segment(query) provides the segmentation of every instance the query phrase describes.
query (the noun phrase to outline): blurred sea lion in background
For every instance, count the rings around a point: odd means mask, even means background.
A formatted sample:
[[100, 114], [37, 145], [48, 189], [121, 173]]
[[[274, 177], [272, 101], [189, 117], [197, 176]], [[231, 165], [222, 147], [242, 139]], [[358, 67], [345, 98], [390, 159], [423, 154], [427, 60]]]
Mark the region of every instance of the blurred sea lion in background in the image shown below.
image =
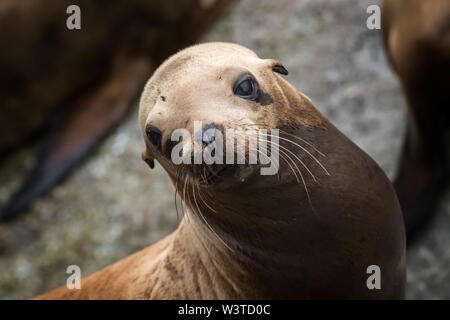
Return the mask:
[[409, 119], [406, 138], [395, 185], [404, 214], [408, 237], [412, 238], [435, 209], [447, 183], [448, 173], [447, 156], [450, 98], [450, 0], [383, 0], [382, 27], [386, 49], [391, 63], [399, 78], [409, 106]]
[[[213, 22], [229, 0], [171, 0], [159, 1], [137, 0], [120, 1], [56, 0], [27, 1], [3, 0], [0, 4], [0, 86], [0, 157], [5, 157], [17, 146], [37, 134], [51, 123], [51, 130], [35, 167], [20, 189], [0, 214], [1, 221], [13, 218], [30, 204], [32, 200], [47, 190], [62, 177], [95, 146], [97, 142], [119, 123], [133, 106], [146, 80], [154, 69], [168, 56], [191, 43]], [[66, 26], [67, 15], [66, 10], [69, 5], [78, 5], [81, 10], [81, 30], [69, 30]]]

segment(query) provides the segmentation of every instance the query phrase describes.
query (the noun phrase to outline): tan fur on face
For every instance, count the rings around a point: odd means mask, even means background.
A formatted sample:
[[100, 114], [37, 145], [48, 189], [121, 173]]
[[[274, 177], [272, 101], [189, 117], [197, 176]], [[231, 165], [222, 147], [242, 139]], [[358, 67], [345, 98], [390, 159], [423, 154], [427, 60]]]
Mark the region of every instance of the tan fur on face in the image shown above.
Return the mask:
[[[148, 82], [141, 97], [139, 119], [141, 128], [144, 133], [147, 125], [152, 124], [163, 131], [186, 127], [187, 119], [191, 123], [195, 120], [219, 123], [231, 123], [239, 121], [255, 124], [265, 124], [260, 127], [275, 128], [286, 126], [326, 126], [326, 121], [322, 116], [313, 106], [310, 99], [299, 92], [272, 70], [272, 66], [280, 63], [276, 60], [259, 58], [255, 53], [244, 47], [234, 44], [217, 42], [203, 44], [187, 48], [174, 55], [161, 65]], [[272, 102], [268, 105], [261, 105], [256, 102], [248, 101], [233, 95], [233, 86], [240, 76], [247, 72], [252, 74], [258, 83], [261, 90], [270, 95]]]

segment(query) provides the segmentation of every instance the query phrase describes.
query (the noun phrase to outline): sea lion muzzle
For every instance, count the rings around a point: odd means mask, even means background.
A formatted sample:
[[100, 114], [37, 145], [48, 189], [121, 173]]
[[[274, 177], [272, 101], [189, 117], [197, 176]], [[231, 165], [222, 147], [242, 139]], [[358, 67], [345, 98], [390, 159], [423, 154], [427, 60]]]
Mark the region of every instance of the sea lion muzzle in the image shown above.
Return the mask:
[[220, 130], [218, 126], [214, 123], [209, 123], [211, 124], [206, 124], [200, 131], [196, 132], [194, 137], [196, 141], [201, 142], [204, 146], [208, 146], [209, 145], [215, 141], [215, 130]]

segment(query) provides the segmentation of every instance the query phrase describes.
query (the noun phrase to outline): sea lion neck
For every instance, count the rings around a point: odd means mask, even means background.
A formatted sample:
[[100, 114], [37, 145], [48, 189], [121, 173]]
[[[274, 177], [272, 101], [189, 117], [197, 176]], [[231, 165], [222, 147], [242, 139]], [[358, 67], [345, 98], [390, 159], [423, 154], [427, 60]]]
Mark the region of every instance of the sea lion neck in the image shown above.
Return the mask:
[[[305, 291], [294, 292], [299, 284], [304, 282], [304, 274], [298, 272], [298, 262], [303, 260], [301, 252], [297, 251], [294, 244], [299, 242], [292, 237], [291, 244], [283, 243], [275, 235], [265, 235], [258, 232], [257, 227], [246, 231], [237, 227], [233, 233], [222, 231], [213, 221], [208, 221], [209, 225], [193, 212], [189, 212], [178, 228], [172, 243], [172, 248], [167, 256], [173, 263], [178, 274], [191, 269], [200, 273], [198, 278], [193, 279], [200, 293], [207, 286], [212, 286], [213, 291], [209, 291], [210, 296], [205, 298], [225, 298], [238, 299], [246, 297], [251, 297], [255, 299], [281, 298], [303, 294]], [[287, 230], [286, 225], [280, 227], [278, 231], [285, 235], [294, 234]], [[180, 256], [180, 252], [186, 259], [179, 263], [172, 256]], [[193, 271], [187, 271], [186, 277], [191, 275]], [[310, 290], [306, 286], [304, 290]], [[210, 281], [213, 277], [215, 281]]]
[[[305, 194], [303, 201], [299, 202], [298, 194], [302, 189], [297, 182], [288, 187], [285, 182], [267, 190], [259, 189], [260, 193], [250, 197], [251, 190], [240, 189], [241, 197], [230, 191], [219, 193], [211, 192], [211, 196], [218, 197], [211, 212], [199, 199], [197, 203], [187, 203], [187, 209], [177, 233], [177, 250], [189, 251], [189, 259], [183, 263], [197, 263], [202, 260], [202, 265], [209, 274], [224, 273], [224, 284], [221, 279], [216, 280], [220, 285], [229, 286], [229, 279], [241, 279], [236, 287], [243, 292], [251, 292], [255, 284], [265, 284], [251, 295], [257, 298], [299, 296], [312, 289], [304, 285], [302, 290], [295, 293], [305, 281], [305, 275], [319, 277], [318, 271], [310, 269], [310, 265], [302, 265], [302, 261], [312, 254], [311, 242], [318, 240], [311, 236], [311, 230], [305, 232], [303, 228], [314, 220], [314, 213]], [[266, 177], [276, 182], [278, 177]], [[316, 252], [325, 251], [323, 247]], [[328, 232], [324, 226], [323, 233]], [[297, 194], [297, 202], [293, 196]], [[247, 287], [247, 282], [252, 284]]]

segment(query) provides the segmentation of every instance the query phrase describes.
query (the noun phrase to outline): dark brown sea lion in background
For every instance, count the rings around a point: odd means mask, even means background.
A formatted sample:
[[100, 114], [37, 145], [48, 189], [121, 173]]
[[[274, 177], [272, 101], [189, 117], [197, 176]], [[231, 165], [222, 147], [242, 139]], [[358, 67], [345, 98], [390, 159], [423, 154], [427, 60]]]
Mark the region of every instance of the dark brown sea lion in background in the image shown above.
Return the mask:
[[435, 209], [448, 181], [448, 159], [447, 154], [450, 107], [450, 1], [446, 0], [383, 0], [382, 27], [385, 44], [391, 64], [399, 77], [409, 108], [409, 118], [406, 138], [395, 185], [402, 208], [404, 212], [408, 238], [413, 237]]
[[[352, 299], [398, 299], [404, 297], [405, 281], [405, 233], [401, 210], [391, 183], [376, 163], [329, 122], [313, 105], [310, 99], [295, 89], [277, 73], [287, 74], [286, 69], [276, 60], [259, 58], [254, 52], [238, 45], [226, 43], [207, 43], [186, 49], [171, 57], [157, 69], [145, 87], [140, 104], [140, 125], [147, 144], [142, 157], [152, 167], [156, 159], [169, 175], [185, 205], [185, 214], [177, 230], [161, 241], [82, 280], [80, 290], [72, 290], [62, 287], [39, 297], [45, 299], [263, 299], [269, 298], [308, 299], [328, 298]], [[201, 121], [207, 127], [213, 127], [225, 134], [230, 129], [279, 129], [280, 170], [274, 175], [260, 175], [261, 165], [176, 165], [172, 160], [171, 154], [175, 147], [170, 138], [176, 128], [187, 129], [192, 140], [199, 137], [193, 128], [195, 121]], [[372, 265], [380, 266], [381, 274], [381, 289], [369, 290], [367, 268]], [[203, 150], [217, 139], [203, 133], [201, 137]]]
[[[0, 43], [2, 47], [0, 54], [0, 157], [8, 155], [14, 147], [37, 134], [39, 130], [51, 122], [53, 124], [37, 165], [16, 195], [0, 215], [0, 219], [11, 219], [30, 204], [32, 200], [48, 189], [68, 172], [103, 137], [120, 122], [132, 107], [142, 87], [151, 73], [166, 57], [194, 41], [217, 17], [229, 0], [167, 0], [163, 1], [131, 0], [124, 1], [56, 0], [26, 1], [2, 0], [0, 4]], [[68, 5], [78, 5], [81, 10], [81, 30], [67, 30], [66, 21], [69, 16], [66, 12]]]

